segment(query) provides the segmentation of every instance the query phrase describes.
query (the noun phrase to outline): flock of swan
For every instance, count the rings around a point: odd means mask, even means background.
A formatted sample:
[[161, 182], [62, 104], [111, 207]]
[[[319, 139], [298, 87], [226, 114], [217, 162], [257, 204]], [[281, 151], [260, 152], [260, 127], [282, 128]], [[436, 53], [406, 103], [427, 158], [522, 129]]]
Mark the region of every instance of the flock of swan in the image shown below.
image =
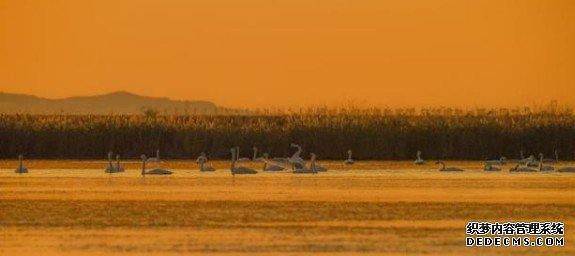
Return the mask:
[[[557, 169], [553, 166], [545, 163], [553, 162], [556, 163], [560, 163], [558, 150], [555, 150], [555, 159], [545, 159], [542, 153], [539, 154], [539, 159], [537, 159], [532, 155], [527, 158], [525, 158], [522, 150], [520, 153], [520, 159], [512, 159], [508, 160], [505, 156], [497, 160], [490, 160], [486, 161], [483, 170], [486, 171], [503, 171], [501, 166], [505, 166], [508, 163], [516, 164], [508, 170], [511, 172], [546, 172], [550, 171], [565, 172], [575, 172], [575, 167], [564, 167]], [[438, 161], [435, 163], [441, 165], [440, 171], [464, 171], [464, 169], [457, 167], [447, 167], [443, 161]], [[421, 152], [418, 150], [416, 162], [414, 163], [420, 165], [426, 163], [421, 157]]]
[[[262, 157], [258, 157], [257, 152], [257, 148], [253, 147], [253, 158], [240, 157], [240, 147], [234, 147], [230, 149], [231, 155], [231, 163], [230, 170], [232, 175], [249, 174], [257, 174], [258, 170], [244, 166], [240, 163], [251, 162], [263, 164], [262, 171], [269, 172], [275, 172], [289, 170], [296, 174], [316, 174], [320, 172], [326, 172], [327, 168], [316, 163], [317, 155], [311, 152], [309, 165], [301, 156], [302, 146], [293, 143], [289, 146], [296, 148], [296, 152], [290, 157], [278, 158], [269, 159], [269, 155], [263, 152]], [[517, 164], [508, 170], [511, 172], [532, 172], [555, 171], [555, 167], [544, 163], [555, 162], [559, 162], [559, 156], [558, 151], [555, 151], [555, 159], [545, 159], [543, 154], [539, 154], [539, 160], [532, 156], [525, 158], [522, 150], [520, 153], [520, 159], [508, 159], [504, 156], [497, 160], [489, 160], [485, 162], [484, 171], [501, 171], [503, 166], [509, 163]], [[161, 168], [154, 168], [148, 171], [146, 167], [147, 163], [160, 163], [160, 151], [157, 149], [155, 157], [146, 157], [146, 155], [141, 155], [142, 164], [141, 175], [170, 175], [174, 172]], [[105, 173], [120, 173], [125, 171], [120, 162], [120, 156], [116, 154], [116, 162], [113, 164], [113, 152], [108, 152], [108, 165], [105, 169]], [[203, 151], [196, 160], [201, 172], [212, 172], [217, 171], [215, 167], [208, 165], [208, 158]], [[439, 171], [444, 172], [461, 172], [465, 170], [458, 167], [448, 166], [440, 160], [435, 163], [441, 166]], [[23, 155], [18, 155], [19, 162], [15, 172], [21, 174], [28, 173], [28, 169], [23, 165]], [[417, 150], [415, 165], [424, 165], [427, 163], [422, 157], [422, 152]], [[348, 158], [344, 161], [343, 165], [352, 165], [356, 162], [352, 159], [352, 150], [347, 151]], [[575, 167], [564, 167], [557, 169], [557, 172], [575, 172]]]

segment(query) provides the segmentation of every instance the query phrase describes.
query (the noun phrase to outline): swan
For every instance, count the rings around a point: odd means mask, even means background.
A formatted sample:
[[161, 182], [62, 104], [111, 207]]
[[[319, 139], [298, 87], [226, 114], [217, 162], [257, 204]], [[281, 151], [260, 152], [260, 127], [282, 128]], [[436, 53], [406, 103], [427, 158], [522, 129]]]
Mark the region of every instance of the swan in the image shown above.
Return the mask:
[[520, 164], [517, 164], [515, 167], [510, 169], [509, 171], [512, 172], [537, 172], [537, 170], [531, 168], [525, 167], [520, 167]]
[[215, 167], [211, 166], [207, 166], [208, 159], [205, 153], [206, 152], [201, 152], [200, 156], [197, 158], [196, 163], [200, 164], [200, 171], [203, 172], [211, 172], [216, 171]]
[[442, 161], [437, 161], [436, 164], [439, 164], [443, 166], [440, 169], [440, 171], [449, 172], [457, 172], [464, 171], [463, 169], [456, 167], [446, 167], [444, 162]]
[[489, 165], [506, 165], [507, 159], [506, 157], [502, 157], [498, 160], [490, 160], [486, 161], [486, 164]]
[[318, 172], [318, 170], [316, 170], [315, 165], [316, 155], [312, 153], [311, 156], [311, 164], [310, 168], [305, 167], [305, 165], [302, 167], [298, 168], [294, 166], [293, 174], [317, 174]]
[[145, 155], [141, 155], [142, 163], [142, 169], [141, 174], [142, 176], [151, 175], [169, 175], [173, 174], [173, 172], [168, 170], [162, 169], [157, 168], [149, 171], [146, 171], [146, 163], [148, 160]]
[[249, 162], [253, 160], [250, 158], [240, 158], [240, 153], [239, 155], [240, 150], [239, 146], [236, 146], [236, 152], [235, 154], [236, 158], [236, 162]]
[[540, 159], [539, 164], [539, 171], [553, 171], [555, 168], [553, 166], [549, 165], [544, 165], [544, 161], [543, 163], [544, 158], [542, 157], [544, 157], [542, 153], [539, 154]]
[[121, 166], [120, 161], [120, 155], [118, 155], [120, 154], [116, 155], [116, 165], [115, 172], [123, 172], [126, 170]]
[[156, 157], [148, 158], [147, 161], [150, 162], [160, 162], [160, 151], [158, 148], [156, 151]]
[[265, 162], [263, 161], [268, 160], [261, 157], [257, 157], [257, 153], [258, 151], [257, 147], [253, 147], [253, 156], [252, 160], [255, 162]]
[[526, 163], [526, 166], [529, 167], [537, 167], [539, 166], [539, 162], [537, 161], [533, 155], [531, 155], [528, 159]]
[[352, 158], [352, 150], [348, 150], [347, 152], [348, 156], [349, 157], [345, 160], [344, 165], [352, 165], [354, 164], [354, 160]]
[[199, 157], [196, 160], [196, 162], [197, 164], [206, 163], [208, 162], [208, 159], [205, 153], [206, 152], [201, 152]]
[[484, 166], [484, 170], [487, 171], [501, 171], [501, 168], [497, 167], [494, 166], [488, 163]]
[[301, 146], [293, 143], [289, 146], [297, 148], [297, 150], [289, 159], [288, 157], [288, 162], [296, 168], [305, 168], [306, 163], [304, 159], [300, 156], [302, 152], [302, 150]]
[[327, 168], [323, 166], [317, 164], [316, 162], [317, 158], [316, 154], [312, 153], [311, 154], [310, 153], [311, 157], [310, 169], [319, 172], [326, 172], [327, 170]]
[[237, 167], [235, 166], [237, 155], [236, 155], [238, 148], [236, 147], [237, 148], [232, 148], [230, 149], [232, 156], [232, 160], [230, 169], [232, 174], [232, 175], [241, 174], [255, 174], [259, 173], [255, 170], [250, 168], [239, 166], [241, 167]]
[[112, 159], [112, 154], [113, 154], [110, 150], [108, 153], [108, 161], [109, 163], [106, 169], [105, 168], [105, 173], [113, 173], [115, 171], [115, 167], [113, 166]]
[[21, 153], [18, 157], [19, 161], [19, 166], [15, 169], [15, 173], [23, 174], [24, 173], [28, 173], [28, 169], [23, 165], [23, 156]]
[[270, 156], [266, 153], [265, 153], [263, 154], [262, 154], [264, 161], [263, 159], [264, 164], [263, 169], [265, 171], [281, 171], [285, 169], [285, 168], [278, 165], [273, 164], [269, 164], [268, 166], [268, 156]]
[[417, 151], [417, 158], [414, 163], [416, 165], [421, 165], [425, 164], [425, 159], [424, 161], [421, 157], [422, 152], [421, 151]]

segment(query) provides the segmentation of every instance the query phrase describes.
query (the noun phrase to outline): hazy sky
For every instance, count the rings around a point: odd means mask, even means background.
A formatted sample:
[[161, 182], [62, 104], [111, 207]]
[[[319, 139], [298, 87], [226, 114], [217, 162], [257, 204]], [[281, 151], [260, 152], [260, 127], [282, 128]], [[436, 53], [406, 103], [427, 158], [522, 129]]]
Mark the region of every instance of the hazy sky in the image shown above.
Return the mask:
[[338, 105], [352, 101], [382, 106], [452, 105], [457, 106], [501, 106], [530, 104], [555, 99], [565, 103], [575, 102], [575, 1], [567, 0], [301, 0], [0, 0], [0, 91], [31, 94], [53, 98], [77, 95], [90, 95], [125, 90], [139, 94], [184, 99], [210, 100], [228, 107], [292, 107], [323, 104]]

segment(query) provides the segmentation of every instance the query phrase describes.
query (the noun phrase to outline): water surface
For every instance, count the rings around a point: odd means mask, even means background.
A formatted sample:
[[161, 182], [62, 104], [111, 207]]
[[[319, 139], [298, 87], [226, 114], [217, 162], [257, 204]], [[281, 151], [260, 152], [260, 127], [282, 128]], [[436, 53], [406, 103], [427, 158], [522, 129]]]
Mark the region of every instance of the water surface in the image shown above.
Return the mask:
[[[352, 167], [344, 167], [338, 162], [325, 162], [331, 171], [315, 175], [296, 175], [289, 173], [267, 173], [232, 177], [227, 170], [221, 169], [214, 173], [200, 173], [191, 161], [167, 162], [158, 165], [176, 171], [173, 176], [140, 177], [138, 161], [127, 164], [128, 172], [120, 174], [103, 174], [103, 161], [29, 161], [30, 174], [16, 175], [10, 167], [14, 161], [2, 161], [0, 168], [0, 191], [0, 255], [87, 255], [230, 255], [237, 254], [254, 255], [306, 255], [311, 253], [336, 254], [421, 255], [571, 255], [575, 254], [575, 174], [561, 173], [489, 173], [480, 170], [482, 164], [474, 162], [452, 163], [468, 169], [465, 173], [439, 173], [434, 165], [413, 167], [410, 162], [365, 162]], [[565, 248], [465, 248], [465, 224], [469, 221], [562, 221], [566, 223]], [[226, 168], [227, 162], [215, 162], [217, 168]]]

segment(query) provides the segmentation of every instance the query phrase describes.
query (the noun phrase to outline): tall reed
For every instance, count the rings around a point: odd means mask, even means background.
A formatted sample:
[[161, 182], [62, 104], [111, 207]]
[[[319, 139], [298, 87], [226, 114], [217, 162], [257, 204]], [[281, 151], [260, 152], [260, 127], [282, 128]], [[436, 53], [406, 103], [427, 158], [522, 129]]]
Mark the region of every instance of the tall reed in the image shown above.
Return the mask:
[[101, 116], [89, 115], [0, 115], [0, 158], [13, 158], [22, 152], [31, 158], [71, 158], [84, 159], [103, 158], [109, 150], [134, 158], [142, 154], [154, 154], [156, 149], [162, 150], [162, 157], [176, 159], [192, 158], [204, 151], [212, 158], [228, 159], [230, 146], [240, 146], [243, 157], [251, 156], [252, 146], [257, 146], [261, 152], [269, 152], [271, 156], [287, 156], [293, 152], [288, 145], [292, 142], [303, 145], [305, 156], [314, 151], [321, 159], [345, 159], [347, 149], [354, 150], [354, 158], [366, 160], [401, 160], [414, 159], [416, 150], [422, 150], [424, 157], [431, 159], [458, 159], [481, 160], [501, 157], [518, 158], [520, 149], [528, 154], [544, 153], [551, 158], [554, 150], [560, 150], [562, 159], [575, 159], [575, 117], [572, 111], [516, 109], [480, 110], [467, 111], [445, 108], [416, 110], [412, 109], [399, 109], [312, 108], [296, 111], [273, 112], [262, 111], [240, 115], [164, 116], [118, 115]]

